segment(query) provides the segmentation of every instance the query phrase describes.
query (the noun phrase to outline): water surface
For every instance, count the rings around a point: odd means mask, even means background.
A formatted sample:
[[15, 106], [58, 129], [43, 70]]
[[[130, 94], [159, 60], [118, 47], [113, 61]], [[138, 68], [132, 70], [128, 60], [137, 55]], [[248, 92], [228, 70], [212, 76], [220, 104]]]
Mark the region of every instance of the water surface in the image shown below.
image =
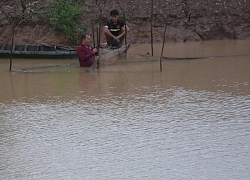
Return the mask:
[[0, 82], [1, 86], [0, 105], [0, 179], [16, 180], [39, 179], [115, 179], [171, 179], [224, 180], [233, 179], [248, 180], [250, 176], [250, 70], [250, 41], [211, 41], [205, 42], [166, 44], [164, 53], [164, 57], [207, 57], [207, 58], [188, 60], [163, 60], [163, 72], [160, 72], [159, 59], [162, 45], [155, 45], [155, 57], [151, 58], [147, 53], [150, 48], [149, 45], [132, 46], [126, 59], [119, 60], [116, 64], [102, 67], [98, 70], [88, 70], [78, 67], [77, 60], [13, 60], [13, 69], [17, 70], [26, 69], [26, 72], [8, 72], [9, 60], [0, 59]]

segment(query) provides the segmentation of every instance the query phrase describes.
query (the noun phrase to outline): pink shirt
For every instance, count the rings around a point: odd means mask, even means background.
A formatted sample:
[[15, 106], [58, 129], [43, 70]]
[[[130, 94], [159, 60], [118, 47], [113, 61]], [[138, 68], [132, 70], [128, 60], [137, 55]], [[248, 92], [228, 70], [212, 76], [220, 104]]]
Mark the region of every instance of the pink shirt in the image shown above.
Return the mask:
[[77, 54], [79, 58], [79, 61], [80, 67], [89, 67], [95, 62], [95, 58], [93, 53], [92, 52], [94, 48], [90, 46], [86, 46], [82, 44], [78, 46], [77, 50]]

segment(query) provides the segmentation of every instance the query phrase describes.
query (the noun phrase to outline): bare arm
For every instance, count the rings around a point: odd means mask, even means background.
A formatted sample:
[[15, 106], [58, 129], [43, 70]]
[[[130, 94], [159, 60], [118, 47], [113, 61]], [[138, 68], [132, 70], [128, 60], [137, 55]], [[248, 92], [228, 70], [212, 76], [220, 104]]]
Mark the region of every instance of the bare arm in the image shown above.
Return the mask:
[[129, 28], [128, 25], [125, 25], [124, 30], [126, 26], [126, 32], [129, 32]]
[[113, 38], [115, 38], [114, 34], [113, 36], [112, 34], [109, 30], [107, 25], [106, 27], [105, 25], [105, 33], [109, 36]]
[[117, 35], [117, 39], [119, 39], [125, 35], [127, 32], [128, 34], [129, 29], [127, 25], [123, 27], [122, 28], [122, 32], [118, 37]]

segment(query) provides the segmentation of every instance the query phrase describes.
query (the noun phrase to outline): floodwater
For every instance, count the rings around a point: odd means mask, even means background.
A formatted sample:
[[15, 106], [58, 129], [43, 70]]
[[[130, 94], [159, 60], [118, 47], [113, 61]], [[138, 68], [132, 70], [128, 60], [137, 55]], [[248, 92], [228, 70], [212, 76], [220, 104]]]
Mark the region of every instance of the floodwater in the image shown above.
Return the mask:
[[[150, 51], [150, 44], [131, 46], [126, 59], [119, 60], [116, 64], [102, 67], [98, 70], [88, 70], [78, 67], [77, 60], [13, 60], [13, 72], [9, 72], [9, 60], [0, 58], [0, 84], [1, 88], [0, 103], [0, 179], [7, 180], [27, 180], [31, 179], [48, 180], [62, 179], [111, 180], [125, 179], [134, 180], [161, 180], [165, 179], [178, 180], [188, 179], [199, 180], [250, 180], [250, 41], [209, 41], [207, 42], [177, 43], [169, 43], [165, 45], [164, 57], [173, 57], [169, 60], [163, 59], [161, 73], [159, 59], [162, 45], [155, 45], [155, 54], [153, 58], [146, 54]], [[172, 59], [177, 58], [192, 58], [197, 57], [201, 59]]]

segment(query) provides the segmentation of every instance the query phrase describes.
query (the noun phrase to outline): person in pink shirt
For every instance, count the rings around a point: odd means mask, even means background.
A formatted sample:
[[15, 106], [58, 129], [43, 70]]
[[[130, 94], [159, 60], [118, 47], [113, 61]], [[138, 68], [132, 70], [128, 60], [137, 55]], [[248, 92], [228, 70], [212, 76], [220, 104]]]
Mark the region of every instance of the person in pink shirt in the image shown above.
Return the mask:
[[95, 54], [97, 53], [97, 49], [92, 47], [90, 44], [91, 42], [91, 36], [87, 33], [86, 33], [82, 35], [82, 43], [78, 46], [77, 51], [77, 55], [78, 55], [80, 67], [90, 67], [93, 63], [94, 65], [95, 59]]

